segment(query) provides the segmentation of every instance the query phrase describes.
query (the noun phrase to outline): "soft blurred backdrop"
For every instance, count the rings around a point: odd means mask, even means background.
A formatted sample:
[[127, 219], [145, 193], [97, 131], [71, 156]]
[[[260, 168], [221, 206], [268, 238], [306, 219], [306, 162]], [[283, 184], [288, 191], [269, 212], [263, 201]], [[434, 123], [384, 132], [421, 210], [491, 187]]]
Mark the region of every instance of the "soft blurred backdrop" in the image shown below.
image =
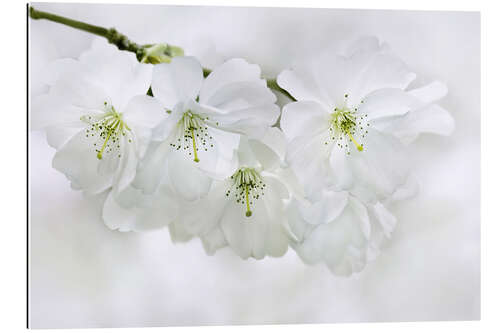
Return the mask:
[[[212, 257], [205, 255], [199, 239], [183, 244], [172, 244], [167, 230], [140, 234], [111, 231], [100, 220], [98, 205], [72, 190], [64, 176], [50, 167], [54, 149], [47, 145], [43, 132], [30, 132], [31, 243], [30, 322], [33, 328], [109, 327], [226, 324], [310, 323], [376, 321], [475, 320], [480, 318], [480, 20], [479, 13], [314, 9], [200, 7], [135, 5], [33, 4], [36, 8], [106, 27], [115, 27], [136, 42], [167, 42], [195, 50], [198, 44], [211, 40], [222, 57], [240, 57], [261, 65], [264, 76], [275, 76], [295, 60], [315, 52], [328, 44], [373, 34], [389, 45], [418, 75], [417, 84], [438, 78], [449, 86], [449, 94], [441, 103], [456, 119], [456, 132], [450, 137], [422, 136], [408, 151], [421, 185], [417, 198], [391, 207], [399, 222], [392, 239], [375, 262], [370, 263], [360, 275], [349, 278], [334, 277], [325, 266], [306, 267], [291, 249], [283, 258], [244, 261], [225, 248]], [[89, 46], [94, 36], [49, 21], [30, 21], [30, 43], [31, 97], [44, 92], [48, 89], [43, 82], [44, 69], [49, 62], [62, 57], [76, 57]]]

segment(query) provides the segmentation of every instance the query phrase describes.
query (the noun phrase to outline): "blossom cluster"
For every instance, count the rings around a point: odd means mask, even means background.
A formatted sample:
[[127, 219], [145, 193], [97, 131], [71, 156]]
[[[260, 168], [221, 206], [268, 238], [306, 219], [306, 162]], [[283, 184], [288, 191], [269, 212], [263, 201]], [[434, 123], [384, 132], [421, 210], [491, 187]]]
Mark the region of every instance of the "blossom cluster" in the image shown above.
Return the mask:
[[291, 247], [306, 264], [324, 263], [334, 274], [349, 275], [359, 272], [378, 255], [381, 243], [390, 237], [397, 221], [388, 208], [392, 202], [411, 197], [419, 187], [406, 162], [407, 146], [422, 133], [450, 135], [455, 122], [447, 111], [435, 103], [447, 93], [446, 85], [436, 81], [420, 87], [409, 88], [417, 76], [386, 46], [373, 36], [357, 40], [347, 48], [331, 47], [281, 72], [277, 79], [277, 84], [295, 98], [281, 108], [276, 103], [277, 97], [268, 87], [259, 67], [242, 59], [230, 59], [216, 66], [206, 77], [198, 59], [182, 54], [154, 65], [138, 62], [134, 56], [98, 40], [77, 59], [60, 59], [48, 68], [49, 91], [32, 101], [32, 128], [46, 130], [48, 144], [56, 149], [52, 167], [65, 175], [75, 190], [81, 190], [87, 195], [106, 195], [102, 208], [102, 219], [109, 228], [125, 232], [168, 228], [173, 242], [183, 242], [199, 237], [207, 254], [214, 254], [218, 249], [229, 247], [241, 258], [281, 257]]

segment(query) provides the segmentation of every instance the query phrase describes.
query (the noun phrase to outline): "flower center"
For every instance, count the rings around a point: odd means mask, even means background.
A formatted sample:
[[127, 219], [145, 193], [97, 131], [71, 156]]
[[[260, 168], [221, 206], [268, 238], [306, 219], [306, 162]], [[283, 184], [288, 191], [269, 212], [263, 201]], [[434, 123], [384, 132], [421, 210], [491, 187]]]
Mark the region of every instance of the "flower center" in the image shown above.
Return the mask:
[[[368, 132], [369, 123], [367, 121], [367, 115], [358, 113], [358, 107], [348, 107], [347, 102], [348, 94], [346, 94], [343, 106], [335, 107], [330, 117], [330, 125], [329, 129], [330, 133], [330, 139], [340, 147], [346, 150], [347, 154], [350, 154], [350, 147], [349, 142], [352, 142], [356, 147], [358, 151], [364, 151], [364, 146], [361, 141]], [[329, 144], [325, 141], [325, 145]]]
[[[89, 124], [89, 126], [86, 130], [86, 138], [93, 138], [96, 140], [93, 144], [96, 150], [97, 156], [98, 159], [102, 159], [104, 153], [110, 153], [114, 151], [120, 152], [120, 136], [126, 136], [126, 131], [130, 131], [130, 129], [122, 118], [122, 113], [118, 113], [112, 105], [110, 105], [106, 102], [104, 102], [104, 107], [105, 113], [97, 115], [86, 115], [81, 117], [80, 120]], [[122, 154], [118, 154], [119, 159]], [[128, 142], [132, 142], [130, 138]]]
[[208, 147], [213, 147], [213, 137], [208, 134], [208, 127], [205, 121], [208, 120], [208, 117], [205, 118], [188, 110], [183, 115], [178, 124], [180, 130], [176, 140], [172, 143], [170, 145], [177, 150], [184, 149], [182, 150], [187, 151], [189, 156], [193, 156], [194, 162], [199, 162], [198, 152], [201, 144], [203, 150], [208, 151]]
[[264, 195], [264, 190], [266, 185], [263, 181], [259, 173], [255, 169], [243, 167], [238, 170], [230, 177], [233, 182], [231, 188], [227, 190], [226, 195], [228, 198], [234, 186], [234, 193], [236, 202], [246, 206], [246, 217], [249, 217], [253, 214], [250, 208], [253, 203], [252, 199], [253, 200], [257, 200]]

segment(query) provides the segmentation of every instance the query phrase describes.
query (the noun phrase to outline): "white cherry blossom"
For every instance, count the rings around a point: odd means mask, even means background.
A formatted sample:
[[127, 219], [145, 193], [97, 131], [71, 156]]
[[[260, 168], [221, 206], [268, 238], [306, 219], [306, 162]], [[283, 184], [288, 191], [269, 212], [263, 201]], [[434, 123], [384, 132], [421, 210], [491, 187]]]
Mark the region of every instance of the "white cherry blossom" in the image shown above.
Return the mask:
[[77, 60], [67, 59], [59, 61], [53, 66], [54, 72], [50, 79], [50, 91], [33, 101], [32, 124], [34, 128], [42, 128], [46, 130], [48, 143], [57, 150], [53, 160], [53, 167], [67, 176], [73, 188], [82, 190], [90, 194], [100, 193], [112, 187], [114, 192], [118, 193], [130, 185], [135, 176], [138, 162], [145, 153], [152, 135], [152, 129], [164, 118], [164, 112], [158, 102], [146, 94], [151, 82], [152, 66], [138, 63], [133, 55], [121, 51], [101, 40], [96, 40], [89, 51], [83, 53]]
[[154, 138], [157, 143], [153, 145], [140, 169], [138, 177], [134, 184], [148, 193], [153, 193], [163, 177], [167, 174], [176, 192], [185, 199], [196, 200], [204, 196], [209, 190], [212, 178], [223, 179], [234, 173], [238, 165], [237, 149], [241, 135], [256, 137], [263, 135], [271, 125], [275, 123], [279, 115], [279, 108], [274, 103], [277, 97], [267, 88], [265, 80], [260, 78], [260, 68], [256, 65], [252, 65], [241, 59], [232, 59], [218, 66], [204, 79], [201, 64], [193, 57], [177, 57], [169, 64], [161, 64], [154, 67], [152, 89], [153, 93], [161, 102], [165, 110], [166, 119], [156, 128]]
[[288, 140], [287, 161], [305, 188], [306, 196], [311, 200], [319, 200], [323, 189], [350, 190], [366, 200], [372, 200], [377, 197], [389, 197], [399, 186], [403, 186], [407, 181], [409, 169], [405, 162], [404, 145], [424, 131], [448, 136], [453, 131], [454, 123], [448, 112], [433, 103], [446, 93], [446, 88], [442, 83], [434, 82], [418, 89], [406, 90], [408, 86], [415, 78], [415, 74], [409, 71], [404, 63], [393, 55], [386, 45], [380, 45], [376, 38], [363, 38], [340, 55], [336, 49], [329, 49], [306, 62], [299, 63], [290, 70], [283, 71], [278, 78], [278, 84], [296, 98], [297, 102], [287, 104], [282, 111], [281, 126]]
[[196, 202], [187, 202], [181, 206], [178, 220], [169, 226], [174, 241], [185, 241], [193, 237], [199, 237], [202, 241], [207, 254], [212, 254], [219, 248], [228, 246], [238, 255], [244, 259], [251, 257], [258, 259], [268, 256], [278, 257], [283, 255], [288, 247], [288, 241], [285, 212], [285, 202], [290, 195], [286, 185], [279, 173], [280, 167], [280, 157], [284, 158], [285, 144], [282, 132], [276, 128], [270, 128], [260, 140], [243, 138], [240, 140], [238, 169], [230, 176], [223, 180], [217, 180], [213, 182], [211, 189], [206, 197]]

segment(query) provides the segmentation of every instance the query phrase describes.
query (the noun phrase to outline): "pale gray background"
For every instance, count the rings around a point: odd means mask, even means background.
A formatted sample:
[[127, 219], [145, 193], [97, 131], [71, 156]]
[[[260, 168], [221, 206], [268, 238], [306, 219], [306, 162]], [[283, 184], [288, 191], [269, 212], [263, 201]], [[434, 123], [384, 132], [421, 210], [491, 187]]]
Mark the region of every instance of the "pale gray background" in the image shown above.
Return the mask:
[[[480, 19], [478, 13], [312, 9], [296, 9], [38, 4], [37, 8], [104, 26], [114, 26], [135, 41], [142, 43], [156, 41], [191, 47], [198, 38], [210, 38], [224, 57], [241, 57], [261, 65], [266, 76], [274, 76], [296, 59], [322, 48], [325, 44], [372, 34], [389, 43], [419, 76], [420, 83], [436, 78], [448, 84], [450, 93], [441, 103], [456, 118], [456, 132], [449, 138], [421, 137], [409, 152], [422, 186], [419, 197], [393, 208], [399, 222], [391, 241], [379, 257], [359, 276], [347, 279], [333, 276], [324, 266], [304, 266], [292, 250], [284, 258], [242, 261], [226, 248], [212, 257], [206, 256], [198, 239], [186, 244], [172, 244], [166, 230], [141, 234], [125, 234], [108, 230], [100, 220], [97, 205], [84, 199], [80, 193], [71, 190], [64, 176], [51, 168], [52, 149], [47, 146], [43, 134], [33, 131], [30, 139], [31, 223], [31, 326], [36, 328], [55, 327], [163, 326], [170, 325], [441, 320], [475, 320], [480, 318], [480, 190]], [[35, 96], [48, 88], [42, 83], [43, 68], [49, 61], [62, 57], [76, 57], [89, 46], [93, 36], [46, 21], [31, 21], [31, 95]]]

